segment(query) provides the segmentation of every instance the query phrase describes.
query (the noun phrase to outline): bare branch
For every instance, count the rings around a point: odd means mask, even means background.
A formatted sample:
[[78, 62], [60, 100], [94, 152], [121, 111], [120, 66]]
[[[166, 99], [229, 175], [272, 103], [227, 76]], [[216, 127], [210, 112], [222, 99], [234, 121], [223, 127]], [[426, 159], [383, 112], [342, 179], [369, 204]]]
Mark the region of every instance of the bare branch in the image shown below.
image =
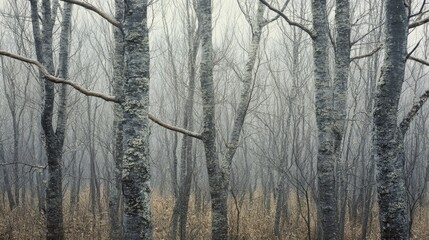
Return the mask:
[[[89, 90], [78, 85], [71, 81], [62, 79], [49, 74], [48, 70], [38, 61], [21, 56], [10, 53], [9, 52], [0, 50], [0, 55], [6, 56], [17, 60], [36, 65], [40, 70], [44, 76], [47, 80], [55, 83], [66, 84], [71, 86], [77, 90], [85, 95], [100, 98], [106, 101], [119, 103], [119, 100], [114, 97], [115, 96], [110, 96], [100, 93]], [[199, 139], [202, 139], [202, 135], [191, 131], [174, 126], [164, 122], [148, 112], [149, 119], [161, 126], [168, 129]]]
[[355, 45], [357, 43], [366, 37], [370, 34], [384, 25], [384, 23], [380, 24], [380, 25], [373, 28], [361, 36], [359, 37], [355, 40], [350, 43], [351, 46]]
[[198, 133], [193, 132], [188, 130], [177, 127], [164, 122], [153, 115], [149, 113], [149, 119], [161, 126], [167, 129], [181, 133], [186, 135], [192, 137], [202, 140], [202, 135]]
[[250, 17], [249, 13], [245, 11], [245, 10], [239, 0], [237, 0], [237, 5], [238, 3], [239, 8], [243, 14], [246, 20], [252, 28], [252, 19]]
[[409, 56], [408, 59], [418, 62], [424, 65], [429, 66], [429, 62], [425, 60], [411, 56]]
[[6, 56], [14, 59], [18, 60], [35, 65], [37, 66], [44, 76], [46, 80], [56, 83], [59, 83], [69, 85], [74, 88], [78, 91], [88, 96], [91, 96], [103, 99], [103, 100], [111, 102], [120, 102], [113, 96], [109, 96], [102, 93], [97, 92], [89, 90], [69, 80], [62, 79], [55, 76], [51, 75], [48, 71], [41, 63], [36, 60], [28, 58], [5, 51], [1, 50], [0, 51], [0, 55]]
[[[263, 24], [264, 26], [272, 22], [277, 20], [280, 16], [278, 13], [276, 16], [271, 19], [264, 21]], [[282, 8], [279, 10], [282, 12], [285, 10], [290, 1], [291, 0], [287, 0], [284, 4]]]
[[413, 51], [409, 52], [406, 56], [406, 59], [410, 59], [409, 58], [417, 49], [421, 41], [420, 39], [419, 41], [412, 50]]
[[410, 24], [409, 25], [409, 29], [417, 27], [422, 25], [428, 22], [429, 22], [429, 17], [427, 17], [423, 19]]
[[280, 15], [283, 19], [285, 19], [287, 23], [291, 26], [294, 26], [299, 28], [308, 34], [311, 38], [315, 38], [316, 36], [316, 35], [313, 30], [312, 30], [297, 22], [292, 21], [281, 11], [275, 8], [268, 3], [264, 0], [258, 0], [261, 2], [271, 10], [275, 12]]
[[103, 18], [113, 25], [119, 28], [122, 28], [122, 24], [117, 20], [113, 17], [106, 13], [102, 11], [96, 7], [88, 3], [76, 0], [61, 0], [61, 1], [70, 3], [81, 6], [82, 7], [87, 9], [96, 13]]
[[378, 47], [374, 49], [370, 52], [366, 54], [362, 55], [355, 56], [350, 58], [350, 61], [352, 61], [364, 58], [369, 57], [373, 55], [378, 52], [378, 51], [382, 49], [382, 47], [384, 46], [380, 45]]
[[4, 166], [13, 165], [17, 164], [25, 166], [32, 168], [42, 169], [43, 170], [47, 168], [47, 165], [43, 166], [35, 165], [19, 162], [11, 162], [9, 163], [0, 163], [0, 166]]
[[423, 94], [421, 95], [418, 102], [416, 102], [408, 113], [406, 117], [402, 120], [398, 127], [402, 137], [403, 137], [409, 128], [411, 122], [418, 113], [421, 108], [427, 100], [429, 97], [429, 90], [428, 90]]
[[419, 15], [421, 16], [422, 13], [423, 15], [423, 11], [426, 4], [426, 0], [424, 0], [421, 5], [420, 9], [417, 13], [411, 14], [409, 15], [409, 19]]

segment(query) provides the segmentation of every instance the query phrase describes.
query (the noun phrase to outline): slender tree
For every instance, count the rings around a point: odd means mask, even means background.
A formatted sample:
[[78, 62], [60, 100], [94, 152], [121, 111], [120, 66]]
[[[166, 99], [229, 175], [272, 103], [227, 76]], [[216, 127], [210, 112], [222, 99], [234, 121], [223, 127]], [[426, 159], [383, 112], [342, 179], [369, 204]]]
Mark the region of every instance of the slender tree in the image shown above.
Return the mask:
[[327, 4], [326, 0], [316, 0], [312, 1], [312, 19], [313, 28], [310, 29], [299, 23], [291, 21], [288, 17], [279, 10], [273, 7], [263, 0], [260, 0], [272, 10], [278, 13], [292, 26], [298, 27], [310, 35], [313, 42], [313, 49], [315, 96], [316, 120], [318, 131], [318, 137], [319, 143], [317, 161], [318, 191], [318, 221], [321, 225], [321, 233], [322, 239], [337, 239], [338, 235], [338, 224], [337, 213], [338, 213], [336, 188], [335, 169], [336, 164], [341, 157], [341, 145], [344, 131], [347, 101], [347, 86], [350, 58], [350, 25], [349, 0], [336, 0], [336, 14], [335, 18], [336, 26], [336, 40], [334, 48], [335, 52], [335, 72], [333, 85], [329, 69], [329, 51], [331, 44], [329, 33], [329, 25], [327, 13]]
[[207, 169], [208, 174], [211, 200], [211, 205], [212, 239], [227, 239], [228, 235], [227, 206], [227, 202], [228, 192], [224, 191], [223, 170], [220, 166], [216, 143], [215, 112], [215, 100], [213, 74], [213, 57], [212, 34], [212, 4], [211, 0], [200, 0], [198, 3], [197, 17], [201, 27], [201, 47], [202, 51], [201, 55], [200, 74], [203, 110], [203, 125], [202, 140], [204, 145]]
[[[193, 145], [193, 138], [187, 135], [183, 135], [181, 146], [181, 152], [180, 159], [181, 163], [180, 174], [180, 185], [178, 188], [178, 194], [173, 212], [172, 223], [172, 238], [176, 236], [177, 223], [179, 226], [179, 233], [180, 239], [185, 240], [187, 236], [186, 231], [188, 213], [191, 190], [193, 170], [193, 157], [192, 153]], [[186, 8], [186, 18], [185, 22], [187, 27], [186, 31], [187, 47], [187, 60], [188, 80], [187, 95], [184, 107], [183, 124], [184, 128], [192, 131], [194, 127], [193, 110], [194, 112], [194, 99], [196, 84], [196, 75], [197, 71], [196, 64], [198, 49], [200, 41], [200, 27], [195, 25], [195, 21], [191, 14], [193, 5], [190, 0], [186, 0], [185, 6]], [[172, 52], [170, 49], [169, 54], [171, 54], [170, 58], [172, 58]], [[171, 45], [169, 38], [168, 39], [168, 44]]]
[[[122, 184], [122, 173], [123, 151], [123, 109], [121, 104], [114, 104], [114, 116], [113, 125], [115, 137], [114, 148], [114, 181], [111, 185], [109, 197], [109, 207], [110, 239], [122, 239], [122, 220], [120, 212], [120, 203]], [[114, 27], [114, 37], [115, 43], [113, 63], [113, 73], [114, 77], [113, 88], [114, 95], [119, 99], [123, 100], [124, 68], [124, 37], [121, 29]], [[115, 17], [117, 20], [122, 22], [124, 17], [124, 2], [121, 0], [115, 0]]]
[[[54, 118], [55, 89], [54, 84], [50, 81], [44, 80], [44, 101], [42, 113], [41, 123], [44, 133], [46, 151], [48, 162], [48, 186], [46, 190], [47, 237], [47, 239], [64, 239], [62, 195], [62, 167], [61, 163], [63, 146], [67, 120], [66, 115], [66, 85], [61, 86], [59, 92], [59, 104], [57, 112], [56, 128], [54, 129], [53, 116]], [[33, 34], [35, 42], [36, 54], [39, 62], [43, 63], [49, 73], [54, 73], [53, 52], [53, 47], [52, 43], [53, 37], [53, 30], [56, 14], [56, 9], [51, 7], [51, 0], [42, 0], [42, 31], [40, 32], [38, 9], [37, 0], [31, 0]], [[71, 29], [71, 4], [64, 4], [63, 18], [61, 25], [60, 47], [59, 60], [59, 78], [68, 78], [69, 40]]]

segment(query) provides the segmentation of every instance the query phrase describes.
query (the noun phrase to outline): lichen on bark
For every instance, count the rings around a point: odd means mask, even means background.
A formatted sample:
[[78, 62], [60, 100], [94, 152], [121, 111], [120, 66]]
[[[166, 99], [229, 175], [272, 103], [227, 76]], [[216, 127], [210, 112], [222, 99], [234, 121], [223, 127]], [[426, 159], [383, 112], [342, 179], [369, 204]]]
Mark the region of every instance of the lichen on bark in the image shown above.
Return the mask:
[[373, 119], [374, 123], [373, 135], [374, 153], [377, 169], [377, 185], [381, 239], [409, 239], [407, 200], [404, 175], [404, 164], [398, 155], [401, 148], [401, 142], [400, 134], [397, 127], [398, 107], [401, 90], [404, 80], [407, 45], [408, 18], [406, 12], [406, 7], [402, 1], [392, 0], [385, 1], [385, 34], [384, 45], [385, 49], [384, 58], [380, 80], [377, 85], [377, 90], [374, 103]]
[[149, 108], [149, 82], [150, 78], [149, 71], [150, 62], [149, 49], [149, 32], [147, 26], [147, 12], [148, 4], [147, 0], [140, 1], [136, 0], [130, 0], [125, 2], [124, 22], [123, 27], [125, 52], [124, 53], [124, 68], [125, 76], [123, 110], [123, 144], [124, 152], [122, 176], [122, 187], [124, 199], [124, 239], [152, 239], [152, 226], [150, 197], [151, 199], [150, 176], [149, 145], [149, 137], [150, 133], [148, 112]]

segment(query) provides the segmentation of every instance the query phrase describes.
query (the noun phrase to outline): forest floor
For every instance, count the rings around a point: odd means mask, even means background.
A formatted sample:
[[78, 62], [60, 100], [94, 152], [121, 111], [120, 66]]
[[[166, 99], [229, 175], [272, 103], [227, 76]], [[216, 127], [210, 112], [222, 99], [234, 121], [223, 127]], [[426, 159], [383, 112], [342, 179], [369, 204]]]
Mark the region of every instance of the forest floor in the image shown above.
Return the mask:
[[[274, 225], [275, 209], [273, 199], [269, 204], [263, 201], [263, 196], [254, 196], [252, 203], [248, 197], [238, 198], [236, 202], [232, 197], [229, 205], [230, 239], [236, 240], [257, 239], [275, 239], [273, 231]], [[79, 205], [73, 209], [65, 202], [64, 210], [66, 239], [81, 240], [96, 239], [108, 239], [109, 229], [108, 221], [107, 204], [105, 200], [101, 201], [101, 206], [95, 214], [91, 214], [88, 193], [81, 194]], [[37, 210], [37, 205], [28, 203], [26, 207], [15, 208], [11, 211], [4, 204], [0, 211], [0, 239], [45, 239], [45, 222], [44, 215]], [[282, 220], [282, 239], [308, 239], [308, 234], [311, 234], [311, 239], [315, 239], [315, 206], [312, 202], [309, 213], [304, 200], [299, 205], [296, 199], [289, 199], [287, 216], [289, 221]], [[187, 239], [210, 239], [210, 204], [204, 200], [197, 208], [193, 198], [190, 203], [190, 211], [188, 215]], [[170, 239], [169, 234], [171, 218], [173, 207], [173, 199], [169, 197], [162, 197], [158, 194], [154, 194], [152, 202], [154, 224], [153, 228], [154, 234], [154, 239]], [[413, 239], [429, 239], [429, 230], [427, 226], [429, 222], [429, 205], [424, 208], [416, 210], [413, 228]], [[347, 218], [345, 229], [345, 239], [360, 239], [361, 228], [360, 224], [355, 224]], [[378, 230], [378, 221], [376, 217], [376, 208], [372, 213], [371, 225], [368, 230], [368, 239], [379, 239]], [[308, 214], [310, 215], [310, 231], [306, 220]], [[237, 217], [238, 208], [240, 213], [238, 222]]]

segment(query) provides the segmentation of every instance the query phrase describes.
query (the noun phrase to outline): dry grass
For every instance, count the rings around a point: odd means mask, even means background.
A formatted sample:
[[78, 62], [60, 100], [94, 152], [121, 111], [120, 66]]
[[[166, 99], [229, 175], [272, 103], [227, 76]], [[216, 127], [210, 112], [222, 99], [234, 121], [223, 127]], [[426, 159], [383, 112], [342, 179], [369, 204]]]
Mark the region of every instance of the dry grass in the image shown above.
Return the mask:
[[[271, 202], [271, 209], [267, 209], [264, 205], [262, 196], [256, 196], [251, 203], [246, 197], [240, 210], [239, 227], [237, 235], [237, 210], [232, 198], [229, 205], [229, 219], [230, 229], [229, 235], [233, 240], [258, 239], [274, 239], [273, 229], [275, 205]], [[108, 239], [109, 228], [108, 223], [107, 207], [105, 199], [101, 199], [102, 211], [98, 211], [95, 215], [90, 212], [88, 192], [81, 195], [79, 206], [71, 211], [70, 206], [65, 202], [64, 210], [66, 239]], [[37, 207], [30, 207], [26, 208], [17, 208], [11, 211], [4, 207], [0, 209], [0, 239], [44, 239], [45, 233], [45, 217], [37, 211]], [[154, 227], [154, 239], [169, 239], [170, 220], [173, 209], [173, 199], [155, 194], [152, 200]], [[290, 197], [288, 204], [289, 208], [288, 215], [288, 221], [281, 222], [284, 239], [307, 239], [307, 226], [302, 214], [307, 210], [305, 204], [301, 203], [301, 212], [295, 197]], [[205, 203], [204, 210], [197, 211], [194, 200], [191, 198], [188, 220], [187, 235], [189, 239], [210, 239], [210, 217], [209, 204]], [[429, 207], [417, 209], [413, 229], [413, 239], [429, 239], [429, 230], [426, 226], [429, 222]], [[345, 227], [345, 239], [359, 239], [361, 225], [347, 221]], [[379, 239], [378, 232], [378, 223], [376, 217], [372, 221], [370, 236], [368, 239]], [[310, 207], [311, 217], [311, 237], [315, 239], [315, 206], [312, 202]], [[373, 216], [376, 216], [376, 209], [373, 209]]]

